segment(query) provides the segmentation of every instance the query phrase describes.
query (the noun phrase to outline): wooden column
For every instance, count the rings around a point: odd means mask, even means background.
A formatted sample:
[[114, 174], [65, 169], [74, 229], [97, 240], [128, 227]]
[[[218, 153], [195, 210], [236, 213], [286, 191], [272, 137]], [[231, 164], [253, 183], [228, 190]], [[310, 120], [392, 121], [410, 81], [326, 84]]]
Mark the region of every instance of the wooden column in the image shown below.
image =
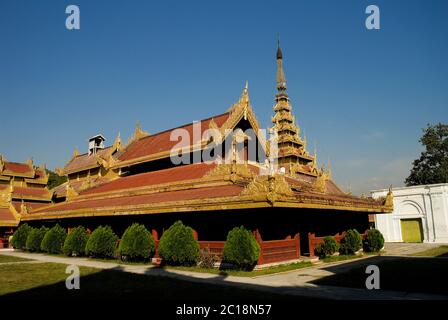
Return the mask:
[[315, 233], [313, 233], [309, 232], [308, 235], [309, 249], [309, 253], [310, 257], [315, 257], [314, 251], [315, 249]]

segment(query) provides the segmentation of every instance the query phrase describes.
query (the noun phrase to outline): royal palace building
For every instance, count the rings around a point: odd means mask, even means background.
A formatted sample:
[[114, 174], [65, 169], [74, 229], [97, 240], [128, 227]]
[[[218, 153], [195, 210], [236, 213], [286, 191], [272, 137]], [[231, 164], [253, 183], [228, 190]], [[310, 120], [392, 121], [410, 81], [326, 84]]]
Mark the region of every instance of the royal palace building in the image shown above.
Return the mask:
[[159, 237], [174, 221], [181, 220], [195, 230], [200, 240], [209, 241], [222, 241], [233, 227], [242, 225], [257, 232], [265, 240], [290, 239], [295, 236], [300, 243], [301, 254], [309, 254], [309, 236], [336, 234], [355, 227], [361, 233], [369, 228], [369, 214], [380, 214], [392, 211], [392, 194], [376, 199], [354, 196], [342, 191], [333, 180], [330, 168], [319, 168], [316, 155], [308, 152], [306, 139], [302, 135], [293, 115], [285, 79], [281, 47], [277, 49], [277, 90], [272, 120], [273, 124], [268, 137], [263, 135], [251, 104], [247, 84], [236, 103], [223, 113], [197, 122], [153, 134], [146, 133], [138, 124], [133, 135], [127, 143], [122, 143], [119, 135], [111, 146], [106, 147], [104, 137], [100, 135], [90, 138], [88, 152], [82, 154], [75, 150], [71, 159], [58, 173], [67, 177], [69, 181], [52, 190], [52, 203], [20, 210], [21, 203], [14, 202], [14, 217], [33, 225], [58, 223], [67, 228], [83, 225], [90, 229], [103, 225], [110, 225], [119, 236], [133, 222], [143, 223]]

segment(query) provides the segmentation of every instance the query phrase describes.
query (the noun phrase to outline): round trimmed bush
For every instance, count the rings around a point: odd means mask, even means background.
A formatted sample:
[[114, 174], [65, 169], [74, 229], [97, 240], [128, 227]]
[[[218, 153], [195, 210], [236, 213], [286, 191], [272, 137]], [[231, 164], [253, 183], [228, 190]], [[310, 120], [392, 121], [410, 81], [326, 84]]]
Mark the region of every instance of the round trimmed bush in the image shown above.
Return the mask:
[[85, 251], [87, 242], [89, 237], [86, 232], [85, 227], [79, 226], [72, 230], [67, 236], [64, 243], [63, 247], [63, 251], [65, 255], [70, 256], [81, 256], [85, 255]]
[[356, 252], [362, 248], [362, 241], [361, 236], [357, 230], [353, 229], [347, 231], [342, 239], [341, 239], [339, 252], [342, 254], [348, 255], [352, 255]]
[[31, 252], [40, 252], [41, 250], [41, 244], [43, 239], [45, 235], [49, 229], [44, 226], [40, 227], [42, 228], [32, 228], [28, 235], [26, 243], [26, 249]]
[[12, 246], [16, 249], [26, 249], [26, 243], [28, 235], [32, 228], [27, 224], [25, 224], [27, 223], [20, 225], [18, 229], [15, 232], [12, 239]]
[[193, 229], [184, 225], [181, 221], [177, 221], [166, 231], [163, 234], [160, 240], [158, 252], [164, 263], [174, 265], [195, 265], [199, 258], [199, 245], [196, 239], [194, 239], [193, 233]]
[[363, 243], [364, 250], [367, 252], [378, 252], [383, 248], [384, 244], [384, 238], [382, 234], [379, 230], [375, 229], [369, 229]]
[[91, 235], [88, 240], [86, 246], [86, 255], [93, 257], [100, 258], [110, 258], [114, 257], [117, 243], [118, 239], [117, 235], [115, 234], [110, 226], [99, 226]]
[[126, 229], [123, 235], [119, 245], [118, 252], [122, 260], [147, 260], [153, 256], [155, 249], [155, 242], [151, 233], [146, 229], [144, 225], [135, 223]]
[[333, 236], [326, 236], [323, 240], [316, 248], [316, 252], [318, 256], [323, 258], [329, 256], [333, 255], [335, 253], [339, 250], [339, 243], [337, 242]]
[[242, 269], [252, 269], [258, 260], [260, 252], [260, 247], [258, 243], [252, 233], [248, 230], [246, 230], [242, 225], [240, 228], [236, 227], [229, 232], [224, 246], [223, 253], [223, 260], [226, 262], [231, 263]]
[[67, 235], [66, 231], [58, 224], [57, 224], [49, 230], [45, 235], [42, 241], [41, 246], [41, 250], [44, 252], [55, 254], [62, 253], [62, 249]]

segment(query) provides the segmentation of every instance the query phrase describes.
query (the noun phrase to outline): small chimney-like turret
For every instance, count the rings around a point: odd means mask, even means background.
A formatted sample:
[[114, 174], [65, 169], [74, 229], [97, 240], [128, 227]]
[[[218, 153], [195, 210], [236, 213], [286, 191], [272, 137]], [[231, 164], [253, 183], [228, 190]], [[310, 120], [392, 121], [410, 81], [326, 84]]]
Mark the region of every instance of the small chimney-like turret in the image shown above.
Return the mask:
[[99, 134], [94, 136], [89, 139], [89, 155], [92, 155], [96, 154], [98, 150], [104, 149], [104, 141], [106, 140], [103, 135]]

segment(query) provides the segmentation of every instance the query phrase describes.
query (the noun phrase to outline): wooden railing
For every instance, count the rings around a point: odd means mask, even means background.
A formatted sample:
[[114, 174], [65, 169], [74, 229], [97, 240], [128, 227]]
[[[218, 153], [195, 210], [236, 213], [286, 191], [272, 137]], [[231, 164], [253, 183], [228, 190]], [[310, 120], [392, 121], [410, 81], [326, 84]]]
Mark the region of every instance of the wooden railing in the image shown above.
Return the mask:
[[300, 257], [300, 235], [296, 234], [292, 239], [290, 235], [286, 239], [280, 240], [263, 241], [260, 234], [257, 229], [254, 233], [256, 239], [260, 246], [260, 254], [259, 259], [257, 264], [259, 265], [276, 262], [299, 259]]
[[[299, 259], [300, 257], [300, 237], [297, 233], [293, 238], [289, 235], [286, 239], [280, 240], [276, 240], [266, 241], [262, 240], [260, 233], [256, 229], [253, 233], [260, 247], [260, 255], [257, 264], [260, 265], [270, 263]], [[201, 250], [210, 250], [210, 253], [214, 254], [221, 260], [224, 247], [226, 241], [201, 241], [197, 241]], [[152, 233], [155, 240], [156, 252], [154, 257], [159, 259], [158, 250], [159, 241], [157, 232], [153, 231]], [[194, 235], [197, 240], [197, 232]]]
[[[309, 249], [310, 258], [311, 257], [315, 257], [315, 250], [318, 245], [323, 241], [325, 237], [317, 237], [316, 238], [315, 233], [308, 233]], [[341, 239], [345, 236], [345, 232], [341, 233], [338, 233], [334, 235], [333, 236], [338, 243], [340, 243]], [[362, 235], [361, 233], [361, 238], [364, 240], [367, 234], [366, 230]]]
[[8, 248], [9, 246], [9, 242], [8, 238], [0, 238], [0, 248]]

